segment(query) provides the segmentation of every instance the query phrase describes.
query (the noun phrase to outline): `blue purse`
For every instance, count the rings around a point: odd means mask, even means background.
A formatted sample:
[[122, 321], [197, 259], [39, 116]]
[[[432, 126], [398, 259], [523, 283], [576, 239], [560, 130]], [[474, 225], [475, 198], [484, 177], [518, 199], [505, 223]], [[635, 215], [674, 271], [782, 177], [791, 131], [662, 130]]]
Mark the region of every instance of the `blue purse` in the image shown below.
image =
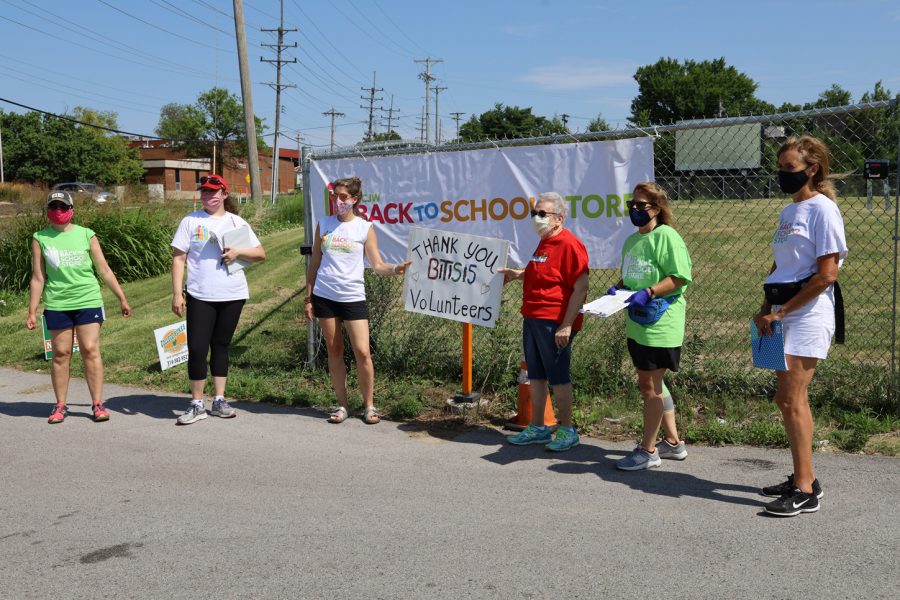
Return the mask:
[[658, 321], [671, 304], [679, 298], [681, 294], [677, 294], [667, 297], [653, 298], [646, 305], [642, 306], [628, 305], [628, 312], [630, 319], [636, 323], [647, 326], [654, 324]]

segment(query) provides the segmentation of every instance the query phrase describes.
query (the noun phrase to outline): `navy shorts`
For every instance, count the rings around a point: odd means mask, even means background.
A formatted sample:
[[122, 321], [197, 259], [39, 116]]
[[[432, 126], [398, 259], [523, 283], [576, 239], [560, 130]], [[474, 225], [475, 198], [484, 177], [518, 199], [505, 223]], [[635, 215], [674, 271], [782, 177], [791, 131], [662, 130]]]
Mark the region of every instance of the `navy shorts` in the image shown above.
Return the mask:
[[313, 294], [311, 298], [313, 307], [313, 313], [316, 318], [337, 318], [344, 321], [363, 320], [368, 320], [369, 316], [366, 301], [344, 302], [340, 302], [318, 296]]
[[561, 349], [557, 348], [555, 341], [555, 333], [560, 325], [550, 320], [529, 318], [525, 317], [523, 323], [523, 347], [526, 363], [527, 374], [530, 380], [547, 380], [551, 386], [571, 383], [570, 369], [571, 351], [572, 342], [575, 336], [575, 331], [571, 334], [568, 345]]
[[635, 368], [642, 371], [651, 371], [663, 368], [676, 372], [679, 370], [680, 363], [681, 347], [668, 348], [658, 347], [652, 347], [643, 345], [628, 337], [627, 344], [628, 350]]
[[103, 307], [72, 310], [65, 310], [61, 311], [45, 309], [43, 314], [46, 321], [48, 330], [56, 330], [71, 329], [78, 325], [82, 325], [94, 323], [102, 323], [105, 319], [105, 315]]

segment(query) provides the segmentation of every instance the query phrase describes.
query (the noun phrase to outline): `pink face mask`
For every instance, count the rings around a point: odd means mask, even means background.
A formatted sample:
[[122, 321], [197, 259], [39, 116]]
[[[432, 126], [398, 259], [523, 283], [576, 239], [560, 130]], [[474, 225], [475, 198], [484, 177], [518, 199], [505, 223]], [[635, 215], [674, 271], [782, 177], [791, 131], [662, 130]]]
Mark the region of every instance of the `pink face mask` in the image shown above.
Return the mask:
[[213, 194], [201, 194], [201, 202], [205, 210], [209, 212], [216, 212], [222, 204], [223, 200], [219, 193]]
[[75, 211], [71, 208], [65, 210], [61, 209], [53, 209], [47, 208], [47, 214], [48, 220], [52, 223], [58, 225], [63, 225], [69, 223], [72, 219]]
[[340, 199], [335, 200], [335, 210], [337, 215], [342, 216], [346, 215], [353, 207], [354, 203], [354, 199], [350, 199], [346, 201]]

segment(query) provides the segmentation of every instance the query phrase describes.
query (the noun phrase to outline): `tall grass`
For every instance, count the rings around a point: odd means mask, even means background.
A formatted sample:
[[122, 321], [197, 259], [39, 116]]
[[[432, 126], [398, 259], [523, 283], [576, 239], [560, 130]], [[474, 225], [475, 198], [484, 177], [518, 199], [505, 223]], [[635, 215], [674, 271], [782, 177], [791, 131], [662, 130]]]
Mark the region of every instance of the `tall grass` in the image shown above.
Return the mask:
[[[94, 231], [110, 266], [120, 282], [134, 281], [158, 275], [167, 272], [172, 259], [170, 245], [176, 222], [169, 211], [161, 207], [147, 206], [127, 210], [120, 206], [105, 206], [99, 207], [85, 206], [77, 211], [75, 222]], [[11, 292], [27, 290], [31, 274], [31, 242], [34, 232], [49, 226], [44, 215], [28, 214], [7, 220], [0, 234], [0, 290]]]

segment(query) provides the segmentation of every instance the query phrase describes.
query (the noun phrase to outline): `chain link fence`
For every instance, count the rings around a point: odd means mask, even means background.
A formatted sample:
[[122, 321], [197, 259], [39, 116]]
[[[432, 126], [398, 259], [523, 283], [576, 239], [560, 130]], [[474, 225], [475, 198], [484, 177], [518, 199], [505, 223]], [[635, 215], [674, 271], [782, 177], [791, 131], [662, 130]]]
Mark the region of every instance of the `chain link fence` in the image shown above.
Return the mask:
[[[694, 264], [693, 281], [687, 292], [687, 325], [681, 369], [674, 381], [680, 390], [698, 394], [765, 395], [775, 389], [772, 373], [751, 368], [748, 323], [762, 302], [762, 283], [772, 263], [770, 244], [781, 208], [790, 200], [777, 188], [776, 151], [787, 136], [810, 134], [825, 140], [832, 153], [832, 172], [838, 174], [838, 203], [844, 218], [849, 253], [840, 274], [846, 309], [847, 344], [833, 346], [828, 359], [821, 364], [810, 391], [813, 402], [883, 411], [896, 409], [896, 272], [900, 137], [900, 107], [896, 100], [762, 116], [694, 121], [643, 128], [472, 144], [449, 144], [425, 149], [404, 147], [341, 151], [317, 155], [317, 159], [451, 151], [495, 147], [621, 139], [651, 135], [655, 140], [655, 179], [672, 197], [677, 227], [687, 245]], [[413, 374], [454, 388], [460, 380], [460, 323], [404, 312], [400, 279], [379, 277], [367, 272], [366, 283], [370, 308], [373, 358], [381, 376]], [[626, 348], [622, 317], [605, 319], [588, 318], [573, 347], [573, 380], [578, 391], [602, 398], [633, 385], [634, 373]], [[521, 284], [513, 283], [505, 287], [501, 316], [495, 329], [474, 328], [473, 367], [475, 389], [502, 396], [515, 396], [513, 383], [521, 358]], [[598, 297], [620, 277], [616, 269], [590, 272], [589, 300]], [[873, 181], [862, 177], [865, 159], [890, 159], [889, 178]], [[313, 362], [324, 366], [322, 342], [309, 344]]]

